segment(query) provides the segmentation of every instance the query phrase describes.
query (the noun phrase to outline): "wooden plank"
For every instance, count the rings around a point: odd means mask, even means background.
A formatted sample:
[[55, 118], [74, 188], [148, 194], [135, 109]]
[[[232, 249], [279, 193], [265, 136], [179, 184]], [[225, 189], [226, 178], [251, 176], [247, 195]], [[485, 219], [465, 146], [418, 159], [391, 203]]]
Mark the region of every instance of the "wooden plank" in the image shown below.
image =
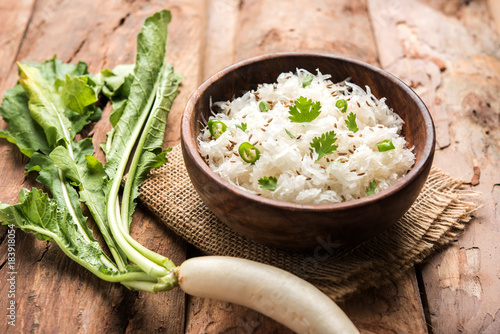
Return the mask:
[[[16, 231], [16, 287], [17, 319], [15, 328], [8, 327], [5, 320], [0, 321], [0, 332], [44, 332], [157, 332], [180, 333], [184, 331], [185, 295], [179, 290], [154, 295], [129, 291], [120, 285], [101, 281], [70, 260], [52, 243], [39, 241], [31, 235]], [[106, 1], [88, 1], [38, 0], [31, 15], [25, 15], [23, 6], [14, 7], [8, 15], [31, 17], [31, 23], [22, 40], [18, 39], [16, 47], [2, 49], [0, 63], [10, 65], [15, 60], [42, 61], [52, 57], [56, 52], [63, 61], [75, 62], [81, 59], [88, 63], [91, 71], [135, 61], [135, 38], [146, 17], [163, 8], [172, 8], [174, 18], [171, 27], [169, 46], [173, 51], [169, 53], [169, 59], [186, 78], [201, 77], [197, 57], [200, 46], [202, 29], [199, 23], [204, 16], [204, 7], [198, 7], [198, 1], [170, 1], [166, 3]], [[185, 259], [186, 244], [139, 208], [131, 234], [144, 245], [170, 257], [178, 264]], [[1, 202], [13, 203], [21, 186], [30, 187], [34, 183], [31, 177], [25, 183], [24, 168], [26, 161], [12, 144], [0, 141], [0, 154], [2, 165], [0, 176], [2, 190], [0, 197]], [[184, 82], [183, 91], [174, 105], [170, 120], [170, 136], [166, 144], [178, 141], [178, 131], [172, 130], [176, 128], [185, 102], [197, 82], [188, 80]], [[94, 140], [96, 145], [104, 139], [110, 123], [102, 122], [93, 128]], [[5, 68], [6, 78], [2, 83], [2, 91], [15, 83], [17, 72], [15, 67]], [[8, 286], [3, 283], [0, 287], [0, 303], [2, 310], [6, 310]], [[5, 265], [7, 240], [0, 244], [1, 263]], [[4, 265], [0, 272], [0, 279], [4, 282], [9, 276]], [[9, 29], [8, 20], [0, 21], [0, 29]], [[6, 227], [1, 227], [2, 236], [6, 235]], [[5, 8], [7, 1], [2, 1], [0, 8]]]
[[[31, 16], [35, 2], [35, 0], [26, 0], [22, 1], [4, 1], [0, 6], [0, 58], [2, 61], [2, 65], [0, 68], [0, 98], [2, 98], [6, 89], [11, 87], [14, 81], [8, 80], [8, 76], [15, 65], [16, 58], [18, 53], [19, 47], [24, 37], [26, 31], [32, 20]], [[3, 127], [5, 123], [0, 123]]]
[[242, 2], [236, 39], [235, 59], [240, 60], [261, 54], [267, 53], [289, 51], [303, 51], [326, 52], [362, 60], [373, 64], [377, 64], [377, 56], [371, 27], [367, 15], [365, 1], [361, 0], [351, 1], [347, 0], [289, 1], [280, 0], [271, 2], [261, 1]]
[[[264, 316], [254, 311], [241, 306], [230, 303], [202, 298], [187, 296], [186, 315], [186, 327], [185, 332], [189, 334], [206, 333], [274, 333], [293, 333], [283, 326]], [[204, 57], [201, 66], [204, 80], [224, 67], [229, 65], [234, 61], [235, 39], [237, 32], [237, 22], [239, 18], [241, 1], [236, 0], [213, 0], [208, 2], [207, 11], [208, 9], [207, 29], [205, 37], [204, 49], [202, 53]], [[193, 256], [200, 255], [193, 249]]]
[[378, 289], [370, 289], [357, 294], [353, 296], [344, 302], [339, 304], [346, 312], [359, 329], [361, 333], [427, 333], [427, 326], [425, 322], [422, 306], [418, 297], [419, 293], [418, 285], [414, 271], [412, 270], [403, 275], [403, 277], [396, 282], [390, 283]]
[[204, 80], [218, 71], [234, 63], [235, 38], [236, 34], [239, 16], [239, 8], [242, 2], [238, 0], [209, 0], [207, 7], [207, 26], [205, 38], [205, 43], [203, 51], [204, 55], [203, 64], [203, 78]]
[[[204, 64], [204, 77], [213, 74], [217, 70], [235, 61], [270, 52], [297, 51], [311, 51], [331, 53], [353, 57], [377, 65], [377, 52], [364, 1], [335, 0], [313, 1], [272, 1], [274, 2], [213, 0], [209, 2], [209, 14]], [[342, 304], [348, 314], [363, 332], [383, 332], [396, 327], [400, 332], [423, 333], [427, 332], [414, 271], [410, 271], [397, 282], [381, 290], [372, 290], [354, 297]], [[186, 333], [219, 333], [223, 332], [268, 333], [290, 333], [286, 328], [255, 312], [236, 305], [197, 298], [188, 298]]]
[[500, 333], [498, 294], [500, 283], [497, 260], [500, 255], [500, 250], [497, 246], [500, 235], [498, 205], [499, 201], [500, 139], [499, 121], [500, 100], [498, 96], [500, 89], [500, 42], [495, 26], [485, 2], [411, 1], [393, 1], [369, 0], [370, 15], [375, 22], [374, 26], [381, 62], [384, 68], [398, 76], [414, 87], [429, 108], [435, 120], [439, 146], [435, 158], [435, 165], [455, 176], [469, 180], [482, 195], [480, 201], [484, 206], [459, 240], [444, 252], [436, 254], [421, 268], [428, 302], [432, 329], [437, 333], [479, 333]]

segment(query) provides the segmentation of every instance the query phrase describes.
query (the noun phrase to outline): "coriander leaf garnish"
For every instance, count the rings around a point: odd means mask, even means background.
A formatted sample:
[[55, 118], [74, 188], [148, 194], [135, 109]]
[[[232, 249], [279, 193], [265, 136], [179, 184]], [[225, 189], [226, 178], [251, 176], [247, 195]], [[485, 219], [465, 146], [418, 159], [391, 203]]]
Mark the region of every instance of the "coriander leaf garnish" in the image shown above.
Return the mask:
[[258, 182], [259, 186], [263, 189], [271, 191], [273, 191], [276, 189], [277, 185], [277, 178], [272, 176], [269, 177], [265, 176], [264, 177], [259, 179]]
[[269, 106], [266, 102], [262, 101], [259, 104], [259, 108], [261, 112], [268, 112], [269, 110]]
[[356, 123], [356, 115], [352, 112], [350, 112], [350, 113], [347, 118], [348, 118], [345, 122], [349, 130], [355, 133], [359, 130]]
[[240, 125], [236, 125], [236, 127], [240, 129], [244, 132], [247, 130], [247, 123], [241, 123]]
[[285, 128], [285, 132], [287, 133], [289, 137], [293, 139], [297, 139], [297, 137], [295, 136]]
[[308, 86], [312, 83], [314, 76], [311, 74], [306, 74], [303, 78], [302, 83], [302, 87], [304, 88]]
[[369, 187], [367, 188], [366, 189], [366, 194], [367, 196], [375, 194], [375, 191], [377, 186], [377, 182], [374, 180], [369, 183]]
[[345, 113], [347, 110], [347, 101], [345, 99], [341, 99], [336, 102], [336, 107], [339, 108], [342, 113]]
[[338, 145], [332, 145], [337, 141], [336, 135], [334, 131], [330, 131], [322, 134], [321, 137], [315, 137], [310, 144], [311, 148], [310, 147], [311, 152], [315, 152], [319, 155], [317, 160], [319, 160], [323, 157], [327, 155], [331, 154], [337, 149]]
[[308, 99], [302, 96], [294, 102], [294, 106], [289, 106], [289, 114], [290, 114], [289, 118], [291, 122], [300, 123], [310, 122], [317, 118], [321, 112], [321, 105], [319, 101], [313, 103], [311, 99]]
[[381, 152], [385, 152], [390, 150], [395, 149], [395, 147], [392, 142], [391, 140], [385, 140], [378, 143], [377, 142], [377, 147], [380, 153]]

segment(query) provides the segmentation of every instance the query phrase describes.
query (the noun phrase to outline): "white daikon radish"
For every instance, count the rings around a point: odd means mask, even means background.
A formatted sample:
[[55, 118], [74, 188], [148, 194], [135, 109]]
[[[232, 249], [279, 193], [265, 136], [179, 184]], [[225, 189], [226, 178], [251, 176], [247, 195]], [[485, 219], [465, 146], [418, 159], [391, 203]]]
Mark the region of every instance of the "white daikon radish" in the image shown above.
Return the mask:
[[332, 300], [311, 284], [286, 271], [264, 264], [248, 260], [231, 257], [217, 256], [191, 258], [180, 265], [177, 269], [177, 274], [180, 288], [190, 295], [227, 301], [250, 308], [268, 316], [298, 333], [317, 333], [321, 334], [336, 333], [360, 333], [346, 315]]

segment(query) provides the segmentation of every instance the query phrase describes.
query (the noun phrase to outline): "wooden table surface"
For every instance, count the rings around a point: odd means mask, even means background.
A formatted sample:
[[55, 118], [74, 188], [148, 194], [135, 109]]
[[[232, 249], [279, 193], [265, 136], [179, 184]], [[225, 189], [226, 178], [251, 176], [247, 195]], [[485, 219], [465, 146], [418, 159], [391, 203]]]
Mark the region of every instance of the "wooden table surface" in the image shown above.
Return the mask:
[[[87, 61], [91, 72], [134, 61], [136, 36], [146, 17], [163, 8], [171, 9], [174, 19], [170, 27], [168, 59], [186, 78], [170, 116], [165, 146], [179, 142], [179, 120], [188, 97], [201, 82], [216, 71], [236, 61], [264, 53], [283, 51], [316, 51], [349, 56], [378, 66], [401, 78], [421, 96], [433, 115], [437, 131], [436, 165], [453, 176], [462, 178], [483, 195], [478, 199], [483, 206], [458, 240], [386, 287], [354, 296], [340, 305], [363, 333], [500, 333], [500, 143], [500, 8], [498, 1], [438, 0], [306, 0], [284, 1], [230, 0], [174, 0], [170, 1], [140, 0], [79, 0], [0, 0], [0, 95], [15, 84], [17, 76], [16, 61], [44, 61], [55, 54], [65, 62]], [[15, 286], [16, 317], [14, 328], [7, 323], [8, 278], [6, 226], [1, 226], [0, 234], [0, 332], [35, 333], [290, 333], [284, 327], [253, 311], [232, 304], [190, 297], [178, 290], [155, 295], [128, 291], [122, 286], [101, 281], [70, 260], [52, 243], [37, 240], [33, 235], [16, 231]], [[146, 246], [173, 259], [178, 264], [198, 251], [174, 235], [140, 206], [132, 230], [133, 235]], [[0, 202], [14, 203], [21, 188], [34, 186], [33, 176], [24, 176], [24, 166], [27, 161], [11, 143], [0, 140]], [[102, 120], [92, 129], [95, 143], [103, 142], [110, 123]]]

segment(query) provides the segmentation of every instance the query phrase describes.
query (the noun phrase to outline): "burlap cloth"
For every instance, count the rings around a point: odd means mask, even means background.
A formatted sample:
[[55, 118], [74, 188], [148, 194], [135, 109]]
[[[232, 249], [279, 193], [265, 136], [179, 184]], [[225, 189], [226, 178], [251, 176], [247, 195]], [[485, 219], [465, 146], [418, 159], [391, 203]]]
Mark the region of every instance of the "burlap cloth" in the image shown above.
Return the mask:
[[399, 222], [375, 238], [353, 248], [335, 249], [323, 245], [308, 253], [281, 250], [256, 243], [230, 229], [215, 216], [202, 202], [191, 183], [183, 162], [181, 148], [177, 145], [169, 155], [169, 162], [162, 167], [153, 171], [142, 186], [140, 201], [173, 231], [208, 255], [224, 255], [249, 259], [279, 267], [300, 276], [316, 286], [333, 299], [337, 301], [354, 292], [371, 287], [377, 287], [396, 279], [413, 265], [422, 261], [434, 251], [453, 241], [471, 218], [471, 214], [478, 208], [476, 204], [465, 199], [476, 194], [466, 187], [463, 181], [455, 179], [435, 168], [432, 169], [424, 188], [414, 204]]

